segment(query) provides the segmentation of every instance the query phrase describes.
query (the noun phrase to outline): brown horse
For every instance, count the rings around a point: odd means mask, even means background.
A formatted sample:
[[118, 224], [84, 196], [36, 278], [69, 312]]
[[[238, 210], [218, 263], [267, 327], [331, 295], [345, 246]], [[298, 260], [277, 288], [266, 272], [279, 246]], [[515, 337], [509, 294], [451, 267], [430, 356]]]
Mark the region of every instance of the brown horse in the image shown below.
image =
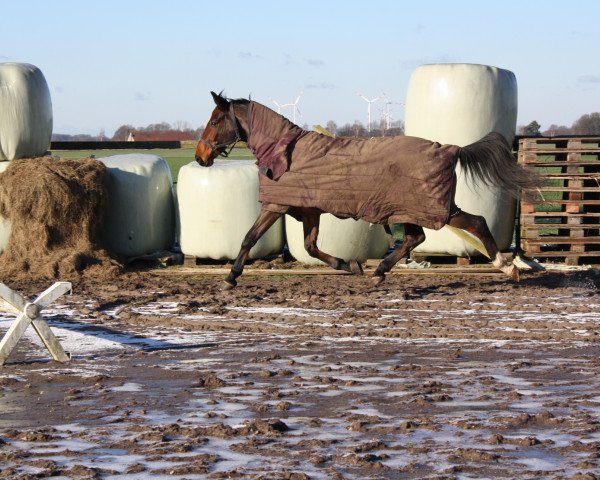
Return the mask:
[[516, 281], [520, 278], [517, 268], [503, 259], [483, 217], [463, 212], [454, 202], [456, 179], [455, 169], [457, 162], [473, 178], [498, 186], [516, 196], [521, 188], [533, 188], [536, 179], [517, 165], [505, 138], [493, 132], [479, 141], [466, 147], [443, 145], [414, 137], [393, 137], [370, 139], [333, 138], [302, 129], [275, 112], [256, 102], [240, 99], [233, 101], [211, 91], [216, 105], [197, 146], [195, 157], [200, 166], [210, 167], [218, 155], [227, 156], [237, 141], [245, 141], [256, 156], [259, 169], [261, 212], [242, 242], [241, 249], [226, 280], [226, 289], [237, 286], [236, 278], [241, 275], [250, 250], [264, 233], [284, 214], [289, 214], [302, 222], [307, 253], [336, 269], [362, 275], [363, 269], [356, 260], [344, 261], [319, 250], [316, 243], [319, 230], [319, 218], [322, 213], [331, 213], [340, 218], [362, 218], [373, 223], [404, 223], [404, 239], [402, 244], [380, 262], [373, 275], [373, 283], [378, 284], [397, 262], [426, 239], [423, 227], [437, 229], [447, 225], [467, 231], [481, 240], [494, 266]]

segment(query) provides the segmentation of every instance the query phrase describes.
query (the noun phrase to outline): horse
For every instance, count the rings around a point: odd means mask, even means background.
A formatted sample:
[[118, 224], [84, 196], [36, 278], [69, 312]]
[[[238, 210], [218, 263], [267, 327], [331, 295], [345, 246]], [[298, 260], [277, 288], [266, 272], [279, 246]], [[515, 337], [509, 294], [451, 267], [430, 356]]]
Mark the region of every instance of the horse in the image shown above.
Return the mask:
[[215, 106], [195, 150], [195, 159], [202, 167], [211, 167], [218, 156], [227, 157], [237, 141], [244, 141], [256, 157], [259, 170], [259, 199], [262, 205], [258, 218], [246, 235], [229, 274], [224, 280], [224, 289], [234, 288], [247, 260], [250, 250], [267, 230], [286, 213], [303, 222], [304, 247], [309, 254], [335, 269], [361, 275], [364, 270], [356, 260], [344, 260], [325, 253], [317, 247], [320, 214], [330, 213], [340, 218], [362, 219], [379, 224], [404, 223], [404, 240], [380, 261], [370, 280], [377, 286], [397, 262], [425, 240], [424, 228], [439, 229], [446, 225], [468, 232], [480, 240], [494, 266], [514, 280], [519, 281], [519, 270], [502, 256], [484, 218], [461, 210], [454, 201], [457, 163], [473, 179], [497, 186], [517, 197], [521, 188], [533, 189], [537, 182], [528, 171], [518, 165], [507, 142], [502, 135], [492, 132], [473, 144], [464, 147], [445, 145], [415, 137], [385, 137], [366, 139], [331, 137], [302, 129], [279, 114], [255, 101], [229, 98], [211, 91]]

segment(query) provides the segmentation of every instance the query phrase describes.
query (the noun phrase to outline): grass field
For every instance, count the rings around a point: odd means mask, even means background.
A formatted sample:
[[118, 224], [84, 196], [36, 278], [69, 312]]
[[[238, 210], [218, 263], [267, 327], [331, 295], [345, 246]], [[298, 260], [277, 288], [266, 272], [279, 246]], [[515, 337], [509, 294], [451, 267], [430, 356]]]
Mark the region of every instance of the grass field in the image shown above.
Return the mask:
[[[100, 150], [53, 150], [52, 154], [59, 157], [67, 159], [77, 159], [89, 157], [93, 155], [98, 158], [116, 155], [135, 153], [144, 153], [158, 155], [164, 158], [171, 170], [174, 183], [177, 183], [178, 174], [181, 167], [191, 162], [195, 161], [194, 157], [195, 147], [187, 147], [179, 149], [160, 149], [142, 150], [138, 149]], [[245, 147], [239, 148], [235, 147], [231, 153], [228, 159], [254, 159], [252, 153]]]

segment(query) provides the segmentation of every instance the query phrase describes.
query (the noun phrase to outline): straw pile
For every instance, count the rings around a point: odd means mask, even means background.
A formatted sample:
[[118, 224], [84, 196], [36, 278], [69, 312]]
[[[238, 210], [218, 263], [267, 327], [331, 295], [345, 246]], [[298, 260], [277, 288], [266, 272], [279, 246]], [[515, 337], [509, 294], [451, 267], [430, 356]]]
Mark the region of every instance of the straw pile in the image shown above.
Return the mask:
[[84, 274], [107, 278], [117, 274], [120, 267], [99, 244], [99, 234], [108, 204], [108, 196], [105, 184], [106, 168], [102, 162], [93, 159], [71, 160], [60, 160], [51, 156], [32, 159], [13, 160], [4, 172], [0, 174], [0, 213], [12, 223], [12, 231], [5, 251], [0, 257], [0, 281], [31, 279], [48, 279], [75, 280]]

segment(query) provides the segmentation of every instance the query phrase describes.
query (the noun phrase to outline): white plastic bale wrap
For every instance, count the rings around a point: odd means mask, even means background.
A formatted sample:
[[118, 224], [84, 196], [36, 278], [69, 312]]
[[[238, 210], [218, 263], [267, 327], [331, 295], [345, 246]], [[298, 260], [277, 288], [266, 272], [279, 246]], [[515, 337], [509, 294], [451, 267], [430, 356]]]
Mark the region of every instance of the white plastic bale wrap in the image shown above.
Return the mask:
[[[11, 224], [9, 220], [2, 216], [0, 216], [0, 254], [3, 253], [6, 248], [11, 231]], [[0, 161], [0, 172], [4, 172], [8, 166], [10, 162], [6, 161]]]
[[[442, 143], [465, 146], [478, 140], [491, 131], [500, 132], [511, 145], [515, 134], [517, 114], [517, 82], [513, 72], [491, 66], [468, 64], [434, 64], [419, 66], [411, 76], [407, 93], [405, 127], [406, 135], [421, 137]], [[457, 166], [458, 180], [455, 200], [458, 206], [466, 212], [484, 216], [500, 250], [506, 250], [511, 244], [513, 232], [516, 201], [496, 188], [482, 183], [474, 184], [466, 179]], [[434, 253], [443, 253], [460, 256], [479, 254], [473, 247], [445, 228], [438, 231], [426, 229], [426, 241], [414, 250], [419, 252]]]
[[52, 133], [53, 121], [51, 97], [47, 83], [41, 71], [33, 65], [17, 63], [0, 63], [0, 160], [11, 160], [21, 158], [28, 158], [43, 155], [49, 147]]
[[[388, 240], [383, 226], [370, 223], [362, 220], [340, 219], [330, 214], [323, 214], [320, 218], [319, 234], [317, 240], [317, 247], [324, 252], [347, 261], [355, 258], [359, 263], [371, 258], [382, 258], [389, 247]], [[321, 265], [324, 263], [308, 255], [304, 246], [303, 224], [286, 214], [286, 235], [288, 247], [292, 256], [302, 263], [313, 265]]]
[[[211, 168], [202, 167], [195, 162], [182, 166], [178, 176], [177, 193], [180, 225], [179, 238], [181, 249], [184, 254], [201, 258], [220, 260], [234, 260], [238, 255], [243, 239], [254, 223], [261, 209], [261, 205], [258, 199], [258, 169], [254, 161], [238, 160], [217, 160]], [[250, 252], [250, 258], [254, 259], [280, 253], [283, 248], [283, 222], [279, 219], [259, 240]]]
[[168, 249], [173, 245], [175, 234], [175, 209], [172, 177], [166, 161], [160, 156], [149, 154], [126, 154], [99, 158], [108, 168], [107, 182], [109, 198], [109, 208], [103, 234], [103, 239], [109, 251], [128, 257], [133, 257]]

